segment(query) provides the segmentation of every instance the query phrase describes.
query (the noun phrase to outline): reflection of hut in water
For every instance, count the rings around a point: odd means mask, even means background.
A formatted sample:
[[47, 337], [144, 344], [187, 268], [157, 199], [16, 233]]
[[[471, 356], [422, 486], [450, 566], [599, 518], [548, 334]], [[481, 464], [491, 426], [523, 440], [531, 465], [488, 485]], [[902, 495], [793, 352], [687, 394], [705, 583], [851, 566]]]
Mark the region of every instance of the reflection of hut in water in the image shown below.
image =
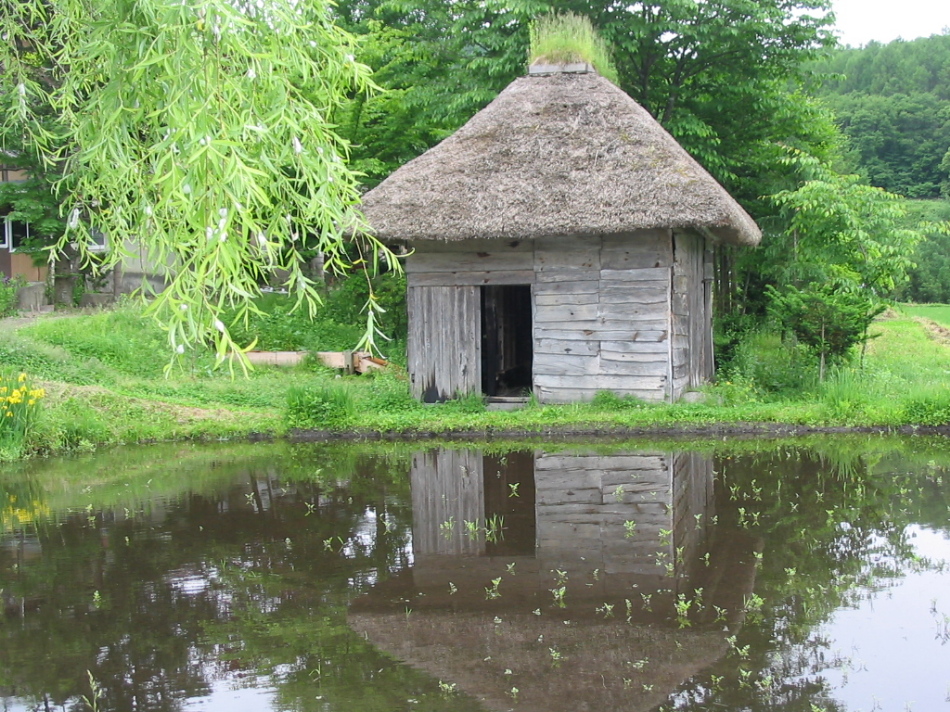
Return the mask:
[[[417, 453], [412, 469], [414, 565], [353, 603], [349, 623], [382, 649], [482, 699], [492, 708], [538, 710], [649, 709], [661, 702], [677, 685], [717, 660], [727, 651], [722, 626], [702, 627], [715, 606], [727, 609], [730, 626], [739, 621], [743, 596], [750, 591], [755, 569], [748, 542], [719, 536], [714, 525], [712, 460], [693, 453], [646, 453], [615, 455], [510, 453], [501, 457], [474, 451], [439, 451]], [[681, 629], [673, 614], [674, 601], [692, 601], [690, 627]]]
[[[468, 604], [485, 604], [483, 587], [502, 574], [507, 595], [542, 606], [556, 602], [550, 589], [565, 586], [564, 603], [574, 609], [584, 601], [612, 602], [626, 608], [625, 598], [635, 599], [636, 615], [652, 619], [661, 606], [652, 605], [705, 585], [709, 567], [705, 555], [712, 556], [709, 524], [714, 516], [712, 460], [694, 453], [646, 453], [623, 455], [509, 453], [503, 457], [487, 455], [475, 450], [421, 452], [414, 457], [412, 470], [414, 566], [411, 573], [413, 586], [426, 594], [427, 605], [459, 605], [457, 594], [449, 598], [449, 581], [458, 589], [476, 593]], [[643, 596], [651, 596], [651, 610], [642, 611]], [[507, 575], [512, 564], [517, 576]]]

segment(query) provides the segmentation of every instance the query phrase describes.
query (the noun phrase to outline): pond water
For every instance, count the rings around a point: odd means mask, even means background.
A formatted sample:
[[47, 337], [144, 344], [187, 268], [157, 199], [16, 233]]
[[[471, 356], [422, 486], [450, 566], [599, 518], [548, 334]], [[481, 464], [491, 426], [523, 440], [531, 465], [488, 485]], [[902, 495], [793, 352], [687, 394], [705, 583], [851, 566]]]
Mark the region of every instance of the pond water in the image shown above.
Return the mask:
[[421, 711], [736, 710], [845, 711], [950, 709], [950, 444], [941, 439], [868, 437], [784, 442], [522, 444], [443, 449], [418, 444], [169, 446], [118, 450], [89, 456], [6, 467], [0, 478], [0, 710]]

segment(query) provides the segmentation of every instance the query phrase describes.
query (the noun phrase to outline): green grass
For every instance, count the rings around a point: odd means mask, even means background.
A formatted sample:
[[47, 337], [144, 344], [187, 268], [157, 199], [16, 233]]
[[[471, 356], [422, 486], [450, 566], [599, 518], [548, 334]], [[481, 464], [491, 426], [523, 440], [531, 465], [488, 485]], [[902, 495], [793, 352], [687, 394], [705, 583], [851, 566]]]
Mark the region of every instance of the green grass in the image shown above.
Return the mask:
[[932, 320], [946, 327], [950, 328], [950, 305], [942, 304], [906, 304], [901, 307], [902, 311], [910, 316], [924, 318]]
[[571, 13], [557, 14], [552, 12], [539, 18], [531, 24], [530, 35], [529, 64], [565, 64], [583, 62], [592, 64], [600, 74], [614, 83], [618, 83], [618, 76], [607, 45], [595, 30], [588, 17]]
[[[7, 368], [26, 372], [48, 391], [39, 420], [27, 439], [27, 451], [37, 454], [89, 449], [105, 444], [180, 440], [192, 438], [231, 439], [261, 431], [280, 437], [294, 428], [304, 428], [469, 437], [504, 432], [532, 437], [567, 431], [606, 432], [728, 426], [753, 429], [778, 424], [806, 427], [932, 425], [950, 424], [950, 348], [930, 338], [923, 325], [906, 316], [875, 322], [863, 366], [858, 361], [832, 370], [823, 384], [808, 376], [808, 367], [774, 359], [782, 343], [769, 335], [752, 335], [744, 361], [746, 371], [708, 387], [705, 403], [649, 404], [602, 394], [591, 403], [551, 405], [531, 404], [519, 411], [487, 411], [476, 397], [446, 404], [422, 406], [410, 397], [406, 373], [397, 365], [375, 376], [340, 376], [333, 370], [305, 365], [289, 369], [258, 367], [247, 377], [231, 378], [225, 369], [214, 370], [211, 354], [200, 355], [165, 376], [161, 373], [169, 353], [160, 330], [128, 304], [111, 312], [70, 318], [49, 318], [13, 332], [1, 325], [0, 360]], [[777, 363], [780, 373], [768, 370], [768, 363]], [[803, 374], [795, 391], [795, 373]]]

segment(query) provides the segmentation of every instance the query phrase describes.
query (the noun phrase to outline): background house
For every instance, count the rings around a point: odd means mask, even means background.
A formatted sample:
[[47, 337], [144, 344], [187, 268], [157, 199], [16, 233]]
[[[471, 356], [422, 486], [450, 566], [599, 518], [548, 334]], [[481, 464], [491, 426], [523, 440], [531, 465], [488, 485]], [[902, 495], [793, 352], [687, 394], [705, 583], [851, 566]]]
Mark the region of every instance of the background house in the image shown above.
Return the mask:
[[585, 401], [601, 390], [653, 400], [673, 400], [713, 375], [711, 312], [712, 248], [717, 244], [756, 245], [762, 235], [752, 220], [725, 191], [644, 109], [588, 66], [532, 68], [452, 136], [398, 170], [364, 197], [364, 212], [377, 238], [408, 244], [409, 369], [414, 395], [429, 403], [476, 391], [491, 397], [535, 394], [543, 402]]
[[[29, 236], [30, 227], [28, 223], [15, 220], [9, 214], [7, 206], [0, 206], [0, 275], [10, 278], [22, 277], [28, 282], [45, 282], [48, 270], [45, 265], [35, 266], [32, 255], [17, 251], [20, 246]], [[25, 180], [27, 176], [24, 171], [0, 167], [0, 182], [15, 182]]]

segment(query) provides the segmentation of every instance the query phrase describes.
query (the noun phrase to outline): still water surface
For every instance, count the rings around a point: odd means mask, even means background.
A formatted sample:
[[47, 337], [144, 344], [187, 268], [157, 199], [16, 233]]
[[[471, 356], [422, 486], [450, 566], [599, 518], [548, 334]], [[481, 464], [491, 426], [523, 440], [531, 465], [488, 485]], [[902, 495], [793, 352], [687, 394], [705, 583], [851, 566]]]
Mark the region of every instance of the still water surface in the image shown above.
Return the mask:
[[684, 444], [600, 444], [441, 449], [417, 446], [264, 445], [140, 448], [7, 468], [0, 477], [0, 710], [319, 710], [325, 712], [420, 710], [790, 710], [950, 710], [950, 445], [942, 440], [840, 439], [803, 442]]

